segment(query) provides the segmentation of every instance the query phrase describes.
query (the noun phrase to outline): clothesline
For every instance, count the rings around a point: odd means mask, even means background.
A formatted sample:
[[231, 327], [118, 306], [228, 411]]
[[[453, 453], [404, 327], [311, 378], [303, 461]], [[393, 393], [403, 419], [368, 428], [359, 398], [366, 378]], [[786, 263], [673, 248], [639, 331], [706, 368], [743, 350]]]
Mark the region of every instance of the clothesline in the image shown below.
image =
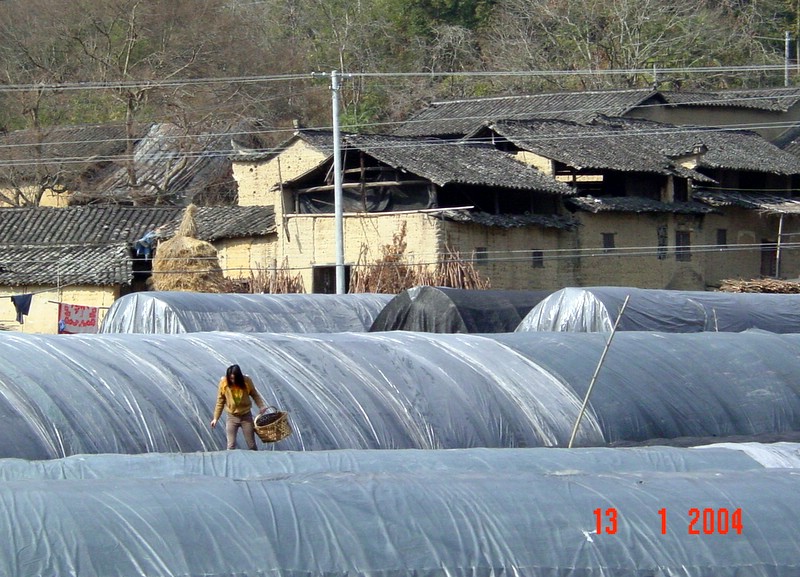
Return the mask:
[[[56, 304], [68, 304], [73, 305], [77, 303], [72, 303], [64, 301], [59, 301], [49, 300], [45, 302]], [[103, 309], [107, 310], [111, 307], [106, 306], [88, 305], [81, 305], [84, 306], [91, 306], [98, 309]]]

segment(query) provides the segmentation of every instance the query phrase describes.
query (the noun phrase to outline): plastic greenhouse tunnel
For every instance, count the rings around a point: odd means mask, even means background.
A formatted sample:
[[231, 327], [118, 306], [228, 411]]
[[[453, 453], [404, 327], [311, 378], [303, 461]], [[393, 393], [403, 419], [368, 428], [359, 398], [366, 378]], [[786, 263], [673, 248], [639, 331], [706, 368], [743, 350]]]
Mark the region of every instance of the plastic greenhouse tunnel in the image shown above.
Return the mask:
[[368, 330], [380, 312], [391, 299], [392, 295], [362, 293], [338, 295], [328, 294], [227, 294], [155, 291], [133, 293], [117, 299], [105, 315], [99, 333], [164, 333], [171, 334], [209, 331], [299, 333], [345, 332], [350, 331], [363, 332]]
[[556, 577], [735, 576], [775, 577], [797, 575], [800, 537], [794, 530], [800, 507], [796, 494], [798, 445], [786, 445], [782, 456], [751, 444], [749, 451], [712, 447], [693, 449], [467, 449], [459, 451], [341, 451], [300, 455], [246, 452], [187, 455], [87, 456], [36, 463], [12, 463], [18, 478], [0, 481], [1, 574], [18, 576], [51, 575], [85, 577], [241, 577], [292, 576], [359, 577], [486, 577], [512, 575]]
[[[278, 450], [514, 448], [566, 446], [583, 400], [607, 341], [604, 333], [523, 332], [489, 335], [396, 332], [376, 333], [277, 334], [212, 332], [177, 335], [50, 335], [0, 334], [0, 457], [48, 459], [80, 454], [214, 451], [225, 447], [224, 430], [208, 428], [218, 380], [228, 364], [238, 363], [251, 377], [267, 403], [288, 411], [293, 435], [265, 448]], [[618, 443], [687, 437], [716, 438], [800, 431], [800, 335], [747, 331], [740, 333], [618, 333], [607, 354], [576, 437], [575, 446], [602, 446]]]
[[[703, 331], [722, 332], [739, 332], [751, 329], [758, 329], [778, 333], [800, 333], [800, 294], [740, 293], [646, 289], [627, 287], [592, 287], [588, 288], [567, 288], [554, 292], [539, 303], [526, 315], [516, 330], [525, 331], [610, 332], [619, 316], [618, 331], [695, 332]], [[627, 296], [629, 300], [623, 316], [618, 315]]]

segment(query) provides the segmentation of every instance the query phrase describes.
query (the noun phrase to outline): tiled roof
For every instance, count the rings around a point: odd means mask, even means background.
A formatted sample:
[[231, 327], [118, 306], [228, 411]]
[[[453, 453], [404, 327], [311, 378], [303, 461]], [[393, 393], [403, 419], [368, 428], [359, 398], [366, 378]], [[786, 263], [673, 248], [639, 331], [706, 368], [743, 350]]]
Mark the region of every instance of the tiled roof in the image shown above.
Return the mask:
[[771, 194], [743, 192], [700, 190], [693, 191], [693, 197], [713, 207], [735, 207], [777, 214], [800, 214], [800, 199], [789, 198]]
[[739, 130], [728, 130], [698, 129], [700, 138], [709, 150], [700, 158], [699, 168], [737, 170], [759, 172], [786, 175], [800, 174], [800, 158], [788, 151], [778, 147], [754, 132]]
[[569, 198], [566, 202], [581, 210], [594, 213], [607, 212], [652, 213], [697, 214], [706, 214], [718, 212], [715, 208], [696, 202], [684, 202], [666, 203], [641, 197], [605, 197], [583, 196]]
[[391, 166], [425, 178], [438, 185], [457, 184], [481, 185], [522, 190], [534, 190], [553, 194], [572, 195], [574, 190], [537, 170], [514, 159], [509, 155], [490, 146], [460, 142], [456, 143], [430, 138], [409, 138], [381, 135], [346, 135], [344, 141], [348, 148], [354, 148], [365, 152], [379, 161]]
[[149, 231], [181, 217], [182, 209], [177, 207], [155, 208], [126, 207], [122, 206], [86, 206], [63, 208], [33, 207], [29, 208], [0, 208], [0, 244], [98, 244], [128, 242], [133, 243]]
[[544, 118], [570, 120], [577, 122], [588, 122], [598, 115], [623, 116], [637, 106], [651, 99], [658, 98], [658, 93], [651, 90], [623, 90], [619, 91], [585, 91], [494, 97], [434, 102], [416, 113], [394, 131], [396, 135], [413, 136], [460, 136], [470, 133], [484, 122], [501, 119], [523, 119]]
[[776, 88], [752, 90], [735, 90], [699, 93], [685, 92], [661, 91], [662, 95], [668, 104], [683, 106], [702, 106], [755, 109], [774, 112], [786, 112], [800, 100], [800, 89], [794, 88]]
[[677, 126], [630, 118], [598, 118], [595, 122], [625, 127], [632, 135], [643, 137], [642, 145], [658, 146], [663, 153], [674, 158], [686, 155], [699, 145], [704, 146], [706, 150], [699, 158], [698, 168], [738, 170], [788, 175], [800, 173], [800, 159], [792, 154], [780, 148], [754, 131], [685, 125]]
[[56, 286], [81, 285], [110, 286], [131, 283], [133, 276], [133, 264], [131, 248], [125, 242], [105, 245], [12, 245], [0, 244], [0, 286], [29, 286], [33, 285]]
[[477, 224], [488, 227], [507, 228], [531, 227], [554, 228], [562, 230], [572, 230], [579, 225], [577, 220], [568, 216], [529, 214], [521, 215], [505, 214], [497, 215], [479, 211], [453, 210], [448, 210], [441, 213], [442, 218], [456, 222]]
[[56, 182], [73, 192], [71, 203], [78, 204], [105, 202], [140, 204], [153, 203], [157, 189], [154, 183], [163, 188], [166, 182], [167, 194], [158, 200], [182, 206], [191, 202], [206, 204], [233, 203], [236, 196], [236, 184], [232, 174], [230, 158], [233, 149], [230, 132], [189, 135], [174, 124], [162, 123], [141, 126], [134, 136], [133, 156], [137, 187], [128, 186], [127, 136], [124, 124], [67, 126], [13, 132], [0, 137], [0, 183]]
[[188, 136], [179, 127], [169, 124], [153, 124], [149, 130], [135, 145], [133, 155], [136, 179], [143, 186], [130, 187], [127, 164], [120, 159], [112, 165], [101, 171], [80, 190], [74, 194], [72, 202], [79, 204], [112, 200], [116, 202], [141, 202], [140, 198], [153, 199], [159, 192], [156, 186], [167, 188], [168, 196], [160, 196], [160, 201], [180, 205], [193, 202], [200, 203], [207, 196], [220, 197], [227, 203], [234, 202], [236, 197], [236, 183], [232, 176], [230, 157], [232, 150], [230, 136], [226, 134], [204, 134]]
[[[276, 227], [274, 210], [272, 206], [232, 206], [228, 207], [198, 207], [195, 217], [195, 221], [199, 238], [209, 242], [213, 242], [221, 239], [247, 237], [264, 236], [276, 233]], [[158, 238], [168, 238], [174, 235], [178, 229], [181, 217], [160, 227], [157, 231]]]
[[551, 120], [532, 120], [528, 121], [502, 121], [491, 123], [488, 129], [512, 142], [519, 148], [562, 163], [576, 169], [589, 169], [652, 173], [666, 175], [678, 175], [704, 181], [709, 179], [703, 175], [679, 166], [664, 151], [661, 145], [661, 133], [675, 131], [677, 127], [653, 123], [609, 122], [582, 124], [567, 121]]
[[[176, 207], [150, 208], [111, 206], [84, 206], [67, 208], [5, 208], [0, 210], [0, 285], [49, 285], [82, 284], [103, 285], [126, 284], [131, 281], [134, 256], [134, 244], [148, 233], [158, 231], [159, 238], [169, 238], [178, 229], [184, 210]], [[271, 206], [233, 207], [199, 207], [195, 218], [199, 238], [210, 242], [227, 238], [268, 235], [275, 232], [274, 210]]]

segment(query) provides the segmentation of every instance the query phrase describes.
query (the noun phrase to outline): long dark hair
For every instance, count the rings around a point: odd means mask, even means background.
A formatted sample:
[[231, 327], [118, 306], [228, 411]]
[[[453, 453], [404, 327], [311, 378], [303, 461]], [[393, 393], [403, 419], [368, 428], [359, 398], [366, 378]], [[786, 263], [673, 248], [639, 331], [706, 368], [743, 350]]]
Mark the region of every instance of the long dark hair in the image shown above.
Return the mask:
[[243, 374], [238, 364], [235, 364], [228, 367], [226, 373], [227, 382], [229, 386], [236, 386], [241, 388], [245, 388], [245, 383]]

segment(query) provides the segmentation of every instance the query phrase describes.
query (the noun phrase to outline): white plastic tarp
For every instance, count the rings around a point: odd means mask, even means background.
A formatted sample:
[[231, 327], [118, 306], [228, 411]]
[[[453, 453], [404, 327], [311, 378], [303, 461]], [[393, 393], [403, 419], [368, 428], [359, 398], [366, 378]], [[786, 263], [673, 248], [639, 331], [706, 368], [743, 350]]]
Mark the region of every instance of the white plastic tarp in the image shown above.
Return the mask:
[[338, 295], [326, 294], [220, 294], [177, 292], [137, 292], [122, 297], [113, 303], [103, 320], [99, 333], [184, 333], [208, 331], [316, 333], [330, 332], [367, 331], [383, 308], [391, 299], [393, 295], [362, 293]]

